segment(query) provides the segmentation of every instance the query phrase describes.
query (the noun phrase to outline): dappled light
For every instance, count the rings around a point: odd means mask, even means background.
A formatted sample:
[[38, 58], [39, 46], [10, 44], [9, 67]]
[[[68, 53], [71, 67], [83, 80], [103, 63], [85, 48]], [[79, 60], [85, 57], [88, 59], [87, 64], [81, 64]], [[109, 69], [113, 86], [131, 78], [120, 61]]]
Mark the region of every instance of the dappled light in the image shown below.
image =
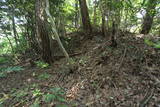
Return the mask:
[[69, 100], [74, 100], [78, 95], [78, 93], [80, 89], [84, 89], [85, 80], [82, 81], [78, 83], [77, 83], [71, 87], [71, 89], [67, 91], [66, 96]]

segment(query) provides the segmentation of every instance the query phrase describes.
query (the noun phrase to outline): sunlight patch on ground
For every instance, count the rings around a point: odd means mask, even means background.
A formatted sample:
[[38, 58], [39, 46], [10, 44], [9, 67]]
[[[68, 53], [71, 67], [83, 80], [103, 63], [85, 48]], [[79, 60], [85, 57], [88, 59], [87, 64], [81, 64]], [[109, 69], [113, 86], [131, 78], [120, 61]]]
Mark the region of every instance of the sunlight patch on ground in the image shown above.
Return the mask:
[[138, 34], [137, 33], [136, 38], [142, 38], [146, 35], [142, 34]]
[[77, 83], [74, 85], [73, 85], [71, 89], [67, 91], [66, 97], [71, 100], [73, 100], [77, 97], [80, 90], [80, 89], [84, 89], [84, 85], [86, 81], [87, 80], [82, 80], [82, 81]]

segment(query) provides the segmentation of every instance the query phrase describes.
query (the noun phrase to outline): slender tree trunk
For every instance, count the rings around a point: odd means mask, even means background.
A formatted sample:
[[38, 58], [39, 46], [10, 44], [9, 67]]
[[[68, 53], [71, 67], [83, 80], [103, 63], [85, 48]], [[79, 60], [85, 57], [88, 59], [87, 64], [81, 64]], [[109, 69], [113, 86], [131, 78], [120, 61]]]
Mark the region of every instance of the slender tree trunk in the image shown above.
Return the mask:
[[61, 36], [63, 36], [63, 38], [66, 34], [65, 21], [63, 17], [64, 16], [60, 16], [61, 21], [60, 19], [61, 31]]
[[101, 28], [103, 36], [106, 36], [106, 23], [105, 16], [106, 18], [105, 13], [104, 11], [106, 10], [104, 10], [102, 1], [100, 1], [100, 9], [102, 17], [101, 15], [101, 17], [102, 23]]
[[89, 16], [88, 8], [86, 2], [86, 0], [79, 0], [80, 7], [81, 11], [82, 20], [84, 32], [85, 30], [87, 33], [91, 33], [92, 31], [92, 29]]
[[54, 35], [57, 42], [58, 42], [59, 46], [67, 59], [69, 62], [69, 55], [65, 49], [59, 37], [58, 33], [56, 29], [55, 23], [50, 13], [49, 8], [49, 1], [47, 0], [45, 0], [46, 4], [46, 6], [45, 11], [50, 21], [51, 21], [52, 31]]
[[42, 57], [44, 61], [48, 63], [52, 63], [53, 62], [52, 58], [51, 53], [50, 43], [49, 34], [46, 28], [46, 24], [47, 20], [45, 16], [45, 0], [36, 0], [36, 14], [37, 28], [39, 29], [37, 29], [39, 37], [40, 37], [41, 41], [42, 53]]
[[101, 29], [102, 27], [102, 32], [103, 36], [106, 36], [106, 22], [104, 13], [102, 13], [102, 25]]
[[113, 21], [112, 28], [111, 43], [111, 47], [117, 47], [116, 37], [117, 31], [117, 26], [118, 26], [115, 21]]
[[94, 10], [93, 21], [93, 25], [96, 26], [97, 22], [97, 7], [98, 5], [97, 0], [95, 0], [94, 3]]
[[75, 15], [75, 28], [79, 29], [78, 28], [79, 17], [79, 13], [78, 2], [79, 1], [75, 0], [75, 12], [76, 10]]
[[10, 12], [11, 10], [11, 15], [12, 25], [13, 33], [16, 45], [17, 47], [18, 45], [18, 35], [16, 30], [15, 19], [14, 12], [14, 8], [12, 6], [11, 8]]
[[156, 10], [155, 9], [157, 2], [157, 0], [149, 0], [148, 3], [147, 9], [146, 10], [146, 14], [143, 21], [142, 28], [141, 32], [139, 33], [144, 34], [148, 34], [151, 29], [153, 21], [153, 19], [155, 15], [156, 11], [155, 13]]

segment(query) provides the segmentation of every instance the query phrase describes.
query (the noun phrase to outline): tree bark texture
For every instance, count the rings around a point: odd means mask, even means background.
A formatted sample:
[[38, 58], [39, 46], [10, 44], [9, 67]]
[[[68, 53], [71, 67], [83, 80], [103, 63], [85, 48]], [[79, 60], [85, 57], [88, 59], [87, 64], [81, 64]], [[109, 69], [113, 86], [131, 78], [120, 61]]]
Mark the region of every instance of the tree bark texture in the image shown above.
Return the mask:
[[156, 10], [155, 9], [157, 2], [157, 0], [149, 0], [148, 3], [146, 11], [146, 14], [143, 21], [142, 28], [141, 32], [139, 33], [144, 34], [148, 34], [150, 31], [153, 23], [153, 19], [155, 15], [156, 11], [155, 13]]
[[48, 63], [52, 63], [53, 61], [52, 59], [50, 43], [49, 34], [47, 30], [46, 24], [47, 20], [45, 16], [45, 0], [36, 0], [36, 19], [37, 29], [38, 33], [37, 31], [39, 38], [40, 36], [41, 41], [40, 44], [41, 42], [42, 52], [42, 57], [44, 61]]
[[91, 33], [92, 31], [92, 29], [89, 16], [88, 8], [86, 2], [86, 0], [79, 0], [79, 2], [81, 13], [82, 20], [84, 32], [85, 30], [87, 33]]

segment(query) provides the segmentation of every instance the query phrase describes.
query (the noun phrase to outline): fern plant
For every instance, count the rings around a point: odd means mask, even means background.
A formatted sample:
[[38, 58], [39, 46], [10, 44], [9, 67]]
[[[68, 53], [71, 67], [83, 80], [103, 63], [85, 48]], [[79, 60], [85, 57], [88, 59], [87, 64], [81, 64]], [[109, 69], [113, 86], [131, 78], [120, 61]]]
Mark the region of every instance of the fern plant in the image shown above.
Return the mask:
[[20, 66], [15, 66], [13, 67], [4, 67], [0, 68], [0, 78], [5, 77], [6, 77], [8, 73], [14, 72], [18, 72], [23, 70], [25, 69]]
[[60, 88], [52, 88], [51, 90], [50, 88], [50, 93], [47, 93], [47, 94], [43, 96], [43, 100], [47, 103], [48, 103], [54, 100], [62, 102], [66, 102], [65, 98], [62, 96], [65, 94], [63, 90]]

